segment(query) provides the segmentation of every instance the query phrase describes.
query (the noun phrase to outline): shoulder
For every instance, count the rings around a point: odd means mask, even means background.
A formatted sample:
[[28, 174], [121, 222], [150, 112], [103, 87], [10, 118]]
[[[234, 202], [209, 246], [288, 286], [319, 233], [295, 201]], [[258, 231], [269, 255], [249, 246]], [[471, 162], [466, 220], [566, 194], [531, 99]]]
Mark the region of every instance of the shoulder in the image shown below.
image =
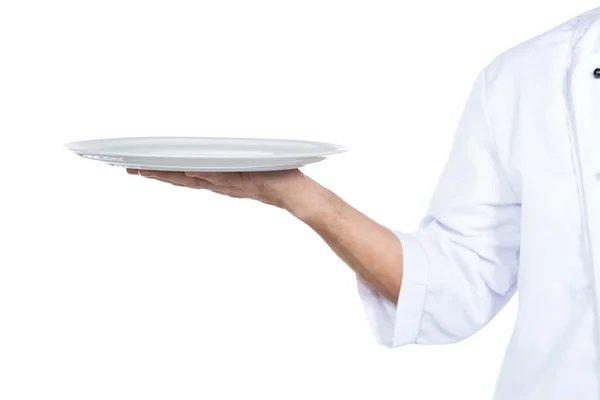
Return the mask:
[[550, 71], [567, 70], [570, 54], [582, 24], [594, 19], [600, 21], [600, 7], [570, 19], [511, 48], [506, 50], [499, 54], [489, 63], [483, 69], [488, 81], [493, 83], [498, 80], [510, 79], [513, 83], [520, 78], [528, 79], [542, 71]]
[[526, 158], [530, 155], [514, 149], [525, 149], [533, 143], [544, 144], [554, 160], [566, 160], [559, 165], [568, 165], [569, 153], [569, 138], [567, 134], [568, 108], [565, 99], [567, 95], [566, 85], [572, 63], [575, 62], [574, 55], [596, 50], [600, 43], [600, 7], [570, 19], [497, 55], [482, 71], [485, 104], [491, 129], [499, 156], [508, 170], [518, 170], [529, 163]]

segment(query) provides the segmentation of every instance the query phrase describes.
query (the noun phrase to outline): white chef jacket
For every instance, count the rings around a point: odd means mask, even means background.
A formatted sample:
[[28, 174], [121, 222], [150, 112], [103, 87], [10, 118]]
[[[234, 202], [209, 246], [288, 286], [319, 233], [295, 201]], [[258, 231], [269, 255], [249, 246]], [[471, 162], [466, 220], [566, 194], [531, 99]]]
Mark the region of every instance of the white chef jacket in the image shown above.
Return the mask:
[[358, 292], [369, 322], [380, 344], [391, 347], [413, 344], [451, 344], [471, 336], [490, 321], [518, 290], [519, 294], [518, 315], [496, 385], [494, 400], [600, 400], [600, 28], [600, 7], [570, 20], [499, 55], [483, 68], [477, 77], [460, 120], [451, 151], [426, 213], [416, 231], [405, 233], [392, 229], [404, 248], [404, 274], [397, 304], [391, 303], [358, 278]]

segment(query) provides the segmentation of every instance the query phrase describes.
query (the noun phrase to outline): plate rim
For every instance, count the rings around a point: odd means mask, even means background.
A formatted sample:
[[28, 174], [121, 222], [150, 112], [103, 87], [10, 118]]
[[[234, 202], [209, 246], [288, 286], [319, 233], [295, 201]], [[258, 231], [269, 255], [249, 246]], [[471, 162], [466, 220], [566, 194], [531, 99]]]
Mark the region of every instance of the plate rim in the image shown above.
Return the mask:
[[[158, 158], [187, 158], [218, 159], [271, 159], [313, 157], [319, 157], [343, 153], [349, 150], [346, 146], [336, 143], [297, 139], [265, 138], [222, 137], [192, 136], [142, 136], [138, 137], [126, 137], [108, 138], [92, 139], [68, 142], [62, 145], [77, 154], [86, 154], [104, 156], [133, 157]], [[262, 155], [258, 156], [240, 155], [229, 155], [225, 156], [221, 155], [205, 155], [201, 156], [195, 155], [150, 155], [146, 154], [142, 155], [134, 153], [120, 152], [94, 151], [85, 150], [80, 147], [82, 143], [91, 142], [118, 140], [133, 140], [142, 139], [188, 139], [231, 140], [270, 141], [289, 142], [298, 142], [308, 144], [325, 145], [334, 147], [330, 150], [310, 153], [291, 153], [283, 155]]]

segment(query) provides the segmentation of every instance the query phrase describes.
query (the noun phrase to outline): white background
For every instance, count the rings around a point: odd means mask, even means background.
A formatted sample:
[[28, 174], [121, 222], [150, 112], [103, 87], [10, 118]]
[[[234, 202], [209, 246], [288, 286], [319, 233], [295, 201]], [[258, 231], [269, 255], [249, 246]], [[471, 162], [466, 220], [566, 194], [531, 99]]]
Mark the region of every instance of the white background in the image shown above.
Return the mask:
[[74, 156], [61, 146], [68, 141], [117, 136], [233, 136], [310, 139], [342, 143], [352, 150], [303, 170], [378, 222], [403, 231], [414, 229], [425, 210], [447, 154], [458, 119], [478, 71], [499, 53], [597, 5], [595, 1], [551, 2], [541, 0], [369, 1], [224, 1], [42, 1], [6, 0], [0, 3], [0, 162], [2, 167], [0, 281], [0, 400], [33, 399], [377, 399], [490, 398], [515, 316], [516, 298], [489, 325], [469, 339], [451, 346], [408, 346], [391, 350], [376, 345], [357, 295], [354, 275], [310, 229], [282, 210], [248, 200], [233, 199], [126, 175], [125, 171]]

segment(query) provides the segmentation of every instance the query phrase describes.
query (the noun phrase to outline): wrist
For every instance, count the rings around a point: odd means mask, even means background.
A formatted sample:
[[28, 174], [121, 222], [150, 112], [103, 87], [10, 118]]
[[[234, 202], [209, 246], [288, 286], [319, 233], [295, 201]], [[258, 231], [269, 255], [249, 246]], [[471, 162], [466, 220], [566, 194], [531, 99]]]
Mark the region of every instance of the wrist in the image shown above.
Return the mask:
[[307, 176], [303, 176], [295, 191], [289, 192], [289, 196], [284, 203], [284, 208], [294, 216], [300, 220], [309, 224], [326, 216], [331, 214], [335, 214], [334, 197], [332, 192]]

